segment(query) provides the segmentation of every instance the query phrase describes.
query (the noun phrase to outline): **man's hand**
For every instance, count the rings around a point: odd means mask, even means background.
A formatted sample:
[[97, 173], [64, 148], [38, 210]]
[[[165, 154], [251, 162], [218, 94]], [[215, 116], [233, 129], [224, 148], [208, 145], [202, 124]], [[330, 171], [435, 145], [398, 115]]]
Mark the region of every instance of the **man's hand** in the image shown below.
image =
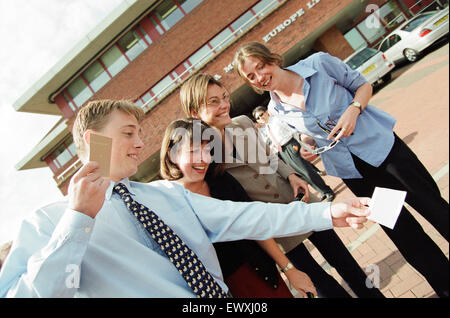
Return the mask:
[[367, 217], [370, 213], [368, 206], [370, 198], [349, 198], [341, 201], [332, 203], [330, 208], [331, 210], [332, 221], [334, 227], [347, 227], [349, 226], [356, 229], [359, 229], [363, 227], [363, 223], [367, 221]]
[[[310, 153], [305, 147], [301, 147], [300, 152], [301, 157], [307, 161], [311, 162], [315, 160], [316, 159], [318, 155]], [[303, 135], [301, 135], [301, 138], [302, 142], [310, 146], [311, 149], [315, 149], [316, 148], [316, 144], [313, 138], [309, 136]]]
[[88, 162], [80, 168], [80, 169], [72, 178], [69, 185], [69, 208], [76, 211], [87, 215], [94, 218], [100, 210], [103, 205], [106, 191], [110, 184], [110, 182], [102, 178], [98, 170], [98, 163], [94, 162]]
[[302, 189], [304, 194], [302, 201], [307, 202], [308, 202], [309, 196], [310, 195], [309, 188], [307, 182], [298, 177], [296, 174], [293, 173], [288, 176], [288, 179], [293, 190], [294, 194], [294, 198], [298, 195], [299, 189]]

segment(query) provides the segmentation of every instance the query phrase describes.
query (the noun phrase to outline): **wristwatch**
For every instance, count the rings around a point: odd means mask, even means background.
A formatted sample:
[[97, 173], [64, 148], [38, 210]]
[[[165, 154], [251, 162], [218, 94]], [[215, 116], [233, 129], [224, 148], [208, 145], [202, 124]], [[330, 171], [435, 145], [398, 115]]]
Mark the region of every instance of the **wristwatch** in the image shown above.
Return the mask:
[[285, 268], [282, 268], [280, 271], [283, 273], [287, 272], [288, 270], [294, 268], [293, 264], [290, 262], [289, 261]]
[[360, 110], [360, 115], [362, 112], [362, 107], [361, 103], [360, 103], [357, 101], [353, 100], [351, 104], [349, 105], [356, 107]]

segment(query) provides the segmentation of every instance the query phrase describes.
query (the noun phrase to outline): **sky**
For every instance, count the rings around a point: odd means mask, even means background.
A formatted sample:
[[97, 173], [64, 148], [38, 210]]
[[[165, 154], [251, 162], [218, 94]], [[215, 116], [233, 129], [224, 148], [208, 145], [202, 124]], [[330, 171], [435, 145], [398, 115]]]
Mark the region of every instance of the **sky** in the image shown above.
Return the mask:
[[91, 30], [124, 0], [0, 0], [0, 37], [2, 41], [0, 52], [1, 69], [0, 76], [0, 167], [0, 245], [15, 238], [23, 219], [38, 208], [64, 198], [53, 179], [53, 174], [48, 167], [21, 171], [17, 171], [14, 166], [35, 146], [54, 125], [60, 117], [56, 116], [16, 112], [12, 106], [16, 100], [47, 72]]

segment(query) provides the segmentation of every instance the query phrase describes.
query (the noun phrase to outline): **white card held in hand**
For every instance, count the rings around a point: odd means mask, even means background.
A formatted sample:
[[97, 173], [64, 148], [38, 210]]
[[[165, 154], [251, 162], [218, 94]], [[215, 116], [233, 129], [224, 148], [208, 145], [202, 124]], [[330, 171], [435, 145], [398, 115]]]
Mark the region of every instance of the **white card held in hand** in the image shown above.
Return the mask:
[[403, 191], [396, 190], [385, 188], [376, 187], [374, 191], [373, 195], [370, 201], [369, 208], [371, 212], [367, 218], [371, 220], [387, 227], [393, 229], [397, 220], [404, 203], [407, 192]]

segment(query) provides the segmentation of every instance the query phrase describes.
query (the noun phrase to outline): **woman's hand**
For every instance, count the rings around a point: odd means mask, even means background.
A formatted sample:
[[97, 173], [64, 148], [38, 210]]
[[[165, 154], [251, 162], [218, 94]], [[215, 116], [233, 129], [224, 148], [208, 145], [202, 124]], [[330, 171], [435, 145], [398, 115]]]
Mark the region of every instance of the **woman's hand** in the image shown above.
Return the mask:
[[338, 135], [333, 140], [338, 140], [343, 137], [347, 137], [351, 135], [356, 127], [356, 123], [357, 119], [360, 114], [360, 108], [350, 105], [345, 111], [339, 119], [335, 127], [331, 131], [327, 138], [329, 140], [339, 131]]
[[309, 276], [305, 273], [295, 268], [292, 268], [285, 272], [285, 274], [288, 279], [291, 286], [293, 287], [301, 294], [306, 298], [307, 298], [307, 292], [311, 292], [313, 294], [317, 297], [317, 292]]

